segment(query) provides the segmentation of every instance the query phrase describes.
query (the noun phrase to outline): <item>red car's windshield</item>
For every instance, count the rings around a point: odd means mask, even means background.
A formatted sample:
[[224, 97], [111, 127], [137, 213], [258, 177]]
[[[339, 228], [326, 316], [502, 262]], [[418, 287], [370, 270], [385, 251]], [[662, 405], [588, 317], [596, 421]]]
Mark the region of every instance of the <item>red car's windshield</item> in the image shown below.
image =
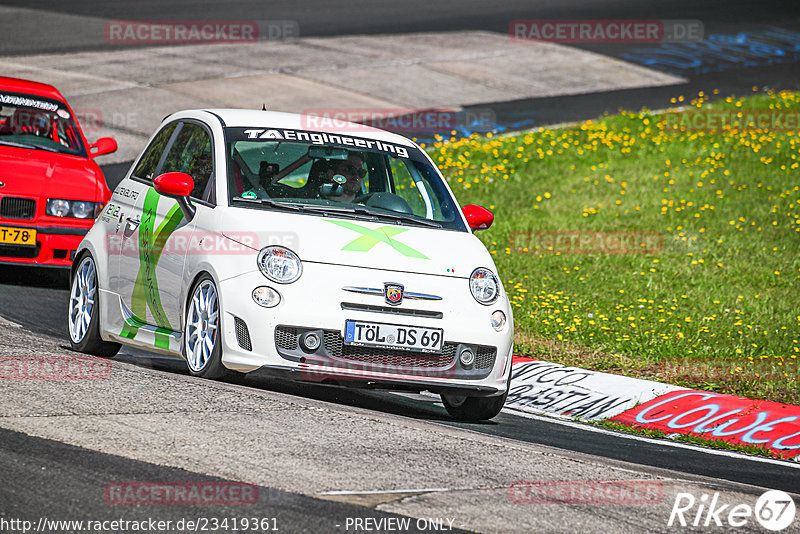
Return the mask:
[[5, 92], [0, 89], [0, 145], [14, 146], [80, 155], [85, 154], [75, 121], [67, 107], [57, 101], [37, 96]]

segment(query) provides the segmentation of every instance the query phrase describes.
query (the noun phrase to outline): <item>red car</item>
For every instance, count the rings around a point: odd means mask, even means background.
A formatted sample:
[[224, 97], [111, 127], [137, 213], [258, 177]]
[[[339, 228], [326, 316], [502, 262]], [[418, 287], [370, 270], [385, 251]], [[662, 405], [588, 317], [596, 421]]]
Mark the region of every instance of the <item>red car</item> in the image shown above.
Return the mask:
[[88, 144], [71, 108], [58, 90], [51, 85], [0, 76], [0, 263], [26, 264], [67, 268], [71, 266], [75, 249], [92, 225], [111, 195], [102, 172], [93, 158], [116, 151], [118, 145], [113, 138], [100, 138], [96, 143]]

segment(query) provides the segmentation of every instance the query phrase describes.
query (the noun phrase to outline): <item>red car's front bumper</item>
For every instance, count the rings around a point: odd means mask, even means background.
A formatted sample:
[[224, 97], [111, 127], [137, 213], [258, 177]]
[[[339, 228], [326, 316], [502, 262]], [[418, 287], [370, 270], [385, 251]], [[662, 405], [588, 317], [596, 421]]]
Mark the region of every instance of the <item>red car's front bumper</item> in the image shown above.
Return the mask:
[[9, 263], [18, 264], [67, 268], [71, 267], [75, 251], [81, 241], [93, 224], [95, 220], [68, 220], [69, 225], [49, 226], [38, 225], [35, 220], [27, 221], [12, 220], [0, 219], [0, 226], [16, 228], [33, 229], [37, 231], [35, 247], [5, 244], [0, 244], [0, 263], [5, 264]]

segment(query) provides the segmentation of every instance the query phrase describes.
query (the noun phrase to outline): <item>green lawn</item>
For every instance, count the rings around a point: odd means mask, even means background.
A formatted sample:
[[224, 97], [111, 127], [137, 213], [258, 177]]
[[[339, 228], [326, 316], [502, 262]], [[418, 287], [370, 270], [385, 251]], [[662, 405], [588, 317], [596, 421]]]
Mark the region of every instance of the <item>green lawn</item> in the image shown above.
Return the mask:
[[[571, 365], [676, 383], [682, 385], [799, 404], [798, 361], [800, 350], [800, 143], [797, 132], [753, 129], [712, 131], [686, 129], [673, 111], [667, 118], [645, 111], [610, 116], [571, 127], [537, 131], [506, 137], [476, 137], [439, 143], [427, 148], [462, 203], [483, 204], [496, 214], [493, 228], [478, 235], [490, 249], [515, 309], [517, 352]], [[800, 112], [800, 93], [785, 92], [709, 101], [702, 93], [692, 101], [674, 100], [696, 114], [758, 110], [789, 117]]]

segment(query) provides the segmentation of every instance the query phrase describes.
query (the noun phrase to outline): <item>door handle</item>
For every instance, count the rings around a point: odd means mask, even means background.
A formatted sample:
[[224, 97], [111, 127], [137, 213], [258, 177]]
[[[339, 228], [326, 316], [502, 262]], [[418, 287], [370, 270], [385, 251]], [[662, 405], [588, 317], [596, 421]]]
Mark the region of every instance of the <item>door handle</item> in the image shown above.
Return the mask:
[[123, 237], [126, 239], [132, 236], [140, 224], [141, 221], [138, 219], [133, 219], [127, 216], [125, 226], [123, 230]]

